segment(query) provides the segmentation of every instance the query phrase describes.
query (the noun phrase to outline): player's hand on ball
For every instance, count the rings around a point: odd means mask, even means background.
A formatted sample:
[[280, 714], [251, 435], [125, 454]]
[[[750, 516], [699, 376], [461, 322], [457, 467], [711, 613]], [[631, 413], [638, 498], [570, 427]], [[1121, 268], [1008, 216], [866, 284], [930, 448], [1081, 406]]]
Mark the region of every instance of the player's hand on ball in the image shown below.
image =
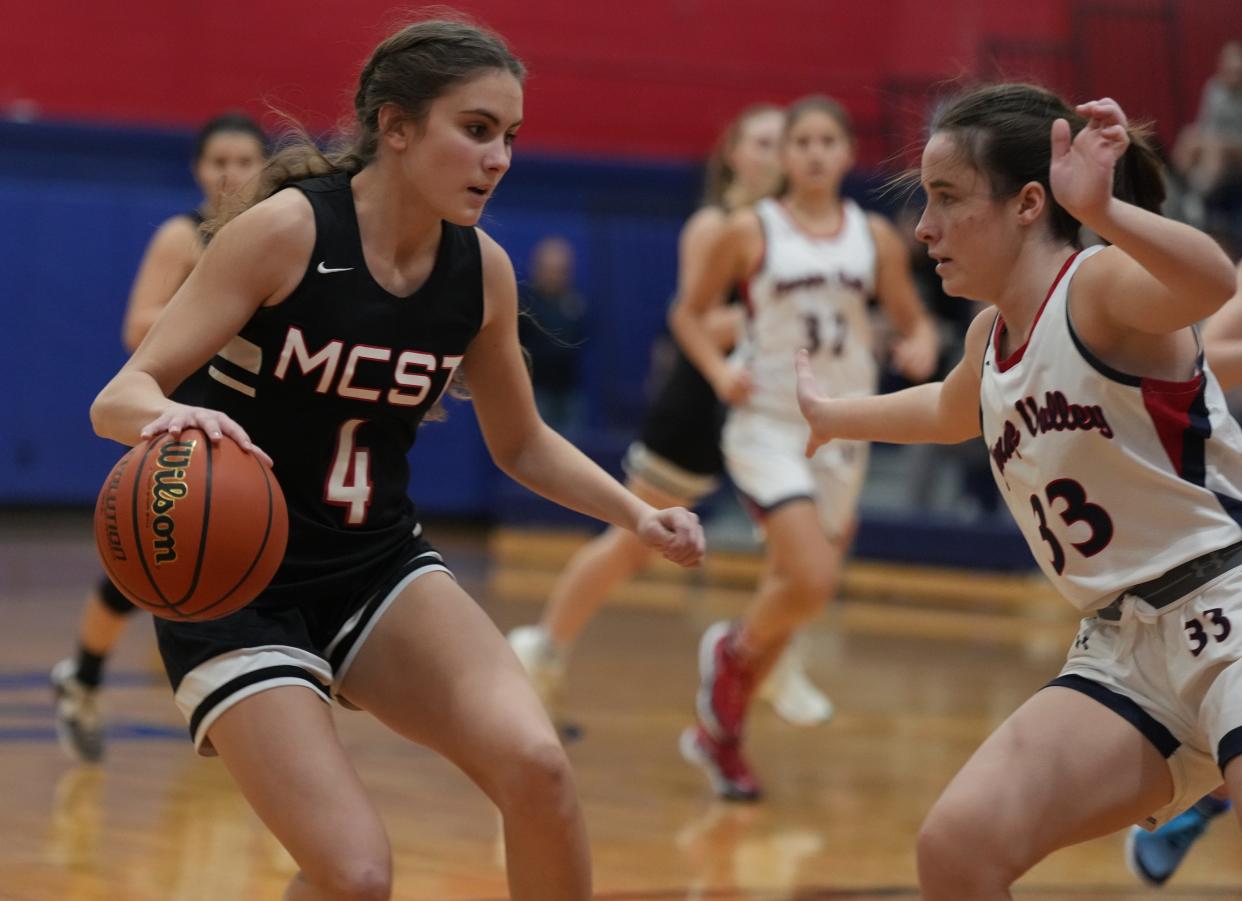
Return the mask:
[[827, 427], [829, 399], [822, 394], [811, 369], [808, 352], [800, 349], [795, 358], [797, 394], [798, 407], [811, 429], [805, 451], [806, 457], [811, 458], [819, 447], [833, 438]]
[[214, 443], [218, 443], [224, 435], [229, 437], [248, 453], [253, 453], [270, 467], [274, 462], [263, 450], [254, 445], [243, 428], [225, 414], [215, 410], [171, 403], [161, 415], [142, 429], [140, 436], [145, 440], [165, 432], [177, 437], [183, 429], [198, 428]]
[[661, 551], [665, 558], [681, 566], [697, 566], [701, 561], [705, 548], [705, 538], [697, 514], [680, 507], [654, 510], [641, 519], [636, 530], [637, 534], [644, 543]]

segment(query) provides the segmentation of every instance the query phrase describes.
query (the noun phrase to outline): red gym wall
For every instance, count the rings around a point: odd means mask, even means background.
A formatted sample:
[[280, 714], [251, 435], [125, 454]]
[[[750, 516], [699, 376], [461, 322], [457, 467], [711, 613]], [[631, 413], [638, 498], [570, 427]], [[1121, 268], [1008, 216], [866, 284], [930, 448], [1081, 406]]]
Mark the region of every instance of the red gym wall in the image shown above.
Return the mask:
[[[1194, 115], [1201, 87], [1225, 38], [1242, 38], [1242, 4], [1235, 0], [814, 0], [625, 0], [609, 3], [550, 0], [464, 0], [456, 5], [503, 33], [530, 67], [524, 144], [541, 150], [605, 156], [700, 157], [718, 128], [744, 103], [761, 100], [784, 101], [811, 91], [835, 94], [849, 105], [858, 119], [865, 155], [873, 162], [916, 136], [928, 86], [956, 75], [998, 71], [1034, 75], [1066, 92], [1116, 95], [1131, 112], [1157, 118], [1164, 137]], [[261, 111], [268, 99], [320, 130], [348, 110], [353, 76], [369, 49], [403, 14], [382, 0], [215, 0], [205, 3], [158, 0], [88, 3], [65, 0], [9, 1], [0, 35], [0, 114], [59, 119], [186, 126], [229, 106]]]

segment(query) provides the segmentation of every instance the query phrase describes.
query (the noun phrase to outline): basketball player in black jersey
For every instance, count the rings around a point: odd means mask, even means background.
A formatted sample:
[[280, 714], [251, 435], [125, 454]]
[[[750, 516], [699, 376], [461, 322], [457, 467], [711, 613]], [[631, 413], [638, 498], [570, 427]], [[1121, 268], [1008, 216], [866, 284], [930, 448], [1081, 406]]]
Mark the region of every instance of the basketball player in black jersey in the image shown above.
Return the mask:
[[[444, 755], [472, 778], [502, 811], [511, 896], [522, 901], [583, 901], [591, 896], [589, 851], [567, 757], [520, 665], [490, 620], [458, 586], [424, 535], [407, 491], [407, 457], [418, 423], [461, 370], [490, 451], [500, 468], [532, 490], [580, 511], [634, 531], [676, 563], [694, 564], [704, 546], [697, 518], [681, 508], [659, 511], [629, 493], [539, 420], [517, 338], [516, 288], [510, 262], [497, 243], [473, 226], [510, 163], [511, 145], [522, 118], [522, 67], [497, 36], [455, 21], [424, 21], [402, 29], [379, 44], [361, 72], [355, 98], [358, 134], [351, 149], [325, 157], [309, 144], [291, 146], [268, 163], [255, 205], [219, 230], [200, 263], [130, 361], [97, 398], [91, 413], [98, 433], [125, 443], [193, 426], [263, 457], [270, 453], [290, 511], [288, 554], [269, 589], [244, 610], [206, 624], [157, 621], [157, 635], [178, 703], [201, 753], [221, 755], [245, 797], [301, 867], [285, 898], [387, 898], [391, 892], [391, 855], [385, 831], [343, 749], [325, 702], [331, 697], [368, 711], [395, 731]], [[192, 408], [169, 400], [166, 392], [218, 350], [206, 405]]]
[[[201, 127], [196, 139], [192, 171], [203, 198], [199, 207], [166, 220], [153, 236], [145, 252], [129, 297], [122, 333], [124, 348], [132, 353], [202, 255], [204, 245], [200, 226], [234, 196], [244, 200], [247, 186], [252, 189], [265, 160], [267, 139], [259, 125], [245, 115], [230, 112], [213, 118]], [[85, 762], [97, 762], [104, 756], [104, 734], [97, 699], [104, 664], [135, 608], [107, 578], [103, 577], [87, 597], [79, 624], [77, 654], [56, 664], [50, 677], [56, 697], [57, 731], [61, 746], [70, 756]], [[173, 399], [191, 406], [203, 403], [207, 377], [205, 368], [190, 375], [174, 392]]]

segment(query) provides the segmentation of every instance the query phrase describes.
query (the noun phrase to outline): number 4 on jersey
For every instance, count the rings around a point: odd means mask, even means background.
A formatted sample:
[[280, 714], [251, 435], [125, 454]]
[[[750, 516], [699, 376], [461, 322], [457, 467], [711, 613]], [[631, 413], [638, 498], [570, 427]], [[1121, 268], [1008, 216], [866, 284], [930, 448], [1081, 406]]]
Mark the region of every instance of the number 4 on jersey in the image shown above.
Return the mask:
[[337, 435], [336, 446], [326, 485], [324, 498], [327, 503], [347, 507], [346, 522], [350, 525], [360, 525], [365, 521], [372, 490], [370, 475], [370, 451], [356, 445], [355, 435], [358, 428], [365, 420], [361, 419], [350, 419], [343, 423]]

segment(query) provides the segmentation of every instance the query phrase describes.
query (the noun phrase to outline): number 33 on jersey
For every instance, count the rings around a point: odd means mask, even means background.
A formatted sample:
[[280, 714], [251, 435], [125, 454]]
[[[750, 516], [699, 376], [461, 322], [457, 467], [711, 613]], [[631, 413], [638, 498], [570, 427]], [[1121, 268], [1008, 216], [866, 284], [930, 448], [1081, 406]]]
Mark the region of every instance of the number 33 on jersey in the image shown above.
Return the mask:
[[1000, 314], [994, 322], [985, 354], [980, 389], [982, 427], [997, 484], [1041, 568], [1066, 598], [1088, 612], [1110, 602], [1129, 587], [1157, 577], [1183, 562], [1242, 540], [1242, 432], [1226, 408], [1221, 388], [1205, 365], [1186, 381], [1162, 381], [1119, 372], [1097, 358], [1074, 331], [1068, 299], [1075, 271], [1100, 248], [1091, 248], [1072, 256], [1054, 282], [1024, 345], [1000, 354], [1006, 326]]

